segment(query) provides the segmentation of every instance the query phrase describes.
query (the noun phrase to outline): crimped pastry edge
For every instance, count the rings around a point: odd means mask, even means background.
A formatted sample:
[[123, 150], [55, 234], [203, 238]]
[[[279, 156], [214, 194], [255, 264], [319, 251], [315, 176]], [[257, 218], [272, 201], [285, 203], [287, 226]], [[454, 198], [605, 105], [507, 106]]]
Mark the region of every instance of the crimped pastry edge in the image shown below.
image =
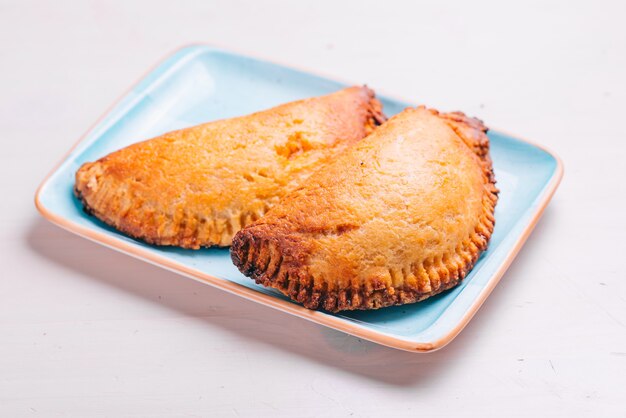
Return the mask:
[[[263, 210], [255, 211], [248, 211], [236, 210], [227, 219], [200, 219], [194, 216], [177, 225], [169, 224], [177, 229], [176, 233], [164, 237], [148, 231], [164, 227], [153, 223], [140, 227], [125, 219], [125, 215], [116, 214], [120, 219], [116, 221], [112, 216], [107, 215], [107, 211], [111, 208], [106, 206], [100, 210], [90, 204], [79, 186], [83, 185], [78, 179], [79, 175], [83, 170], [87, 170], [100, 162], [106, 156], [96, 161], [83, 164], [76, 173], [76, 180], [74, 188], [74, 194], [81, 203], [86, 214], [94, 216], [104, 223], [133, 238], [141, 240], [151, 245], [166, 246], [175, 246], [188, 249], [199, 249], [203, 247], [227, 247], [231, 245], [234, 234], [239, 230], [261, 218], [279, 199], [275, 198], [273, 202], [265, 202]], [[382, 103], [377, 99], [374, 91], [366, 86], [362, 86], [369, 98], [366, 109], [368, 115], [365, 124], [366, 136], [387, 120], [382, 110]], [[195, 230], [188, 230], [188, 220], [196, 224]], [[200, 240], [200, 236], [212, 237], [208, 241]], [[100, 191], [100, 201], [108, 191]], [[166, 222], [170, 222], [169, 218]]]
[[[158, 230], [160, 225], [155, 222], [142, 221], [142, 227], [135, 226], [134, 222], [127, 222], [124, 215], [117, 222], [108, 215], [106, 205], [102, 211], [97, 211], [86, 199], [79, 188], [74, 187], [74, 193], [77, 199], [81, 202], [84, 212], [96, 218], [119, 231], [132, 238], [140, 240], [152, 245], [163, 246], [174, 246], [189, 249], [197, 250], [204, 247], [228, 247], [237, 228], [250, 224], [261, 218], [275, 202], [265, 202], [262, 209], [258, 211], [238, 211], [228, 219], [219, 219], [208, 216], [199, 216], [186, 213], [183, 221], [177, 224], [177, 235], [163, 237], [157, 234], [151, 234], [145, 231], [152, 230]], [[211, 237], [210, 242], [206, 242], [198, 237], [202, 234]], [[197, 226], [191, 230], [186, 229], [188, 224], [194, 224]], [[106, 196], [108, 192], [104, 191], [102, 195]], [[168, 221], [172, 225], [171, 221], [168, 216]], [[143, 202], [137, 202], [140, 206]], [[279, 198], [275, 198], [276, 203]]]
[[456, 286], [470, 272], [481, 253], [486, 249], [494, 227], [495, 220], [492, 214], [496, 199], [495, 194], [488, 194], [482, 202], [487, 211], [472, 235], [451, 255], [445, 255], [421, 265], [413, 265], [393, 271], [388, 271], [391, 277], [401, 274], [405, 284], [409, 275], [420, 276], [426, 275], [426, 281], [418, 280], [418, 285], [393, 287], [380, 280], [373, 279], [362, 283], [357, 287], [328, 290], [326, 282], [316, 286], [314, 278], [303, 265], [284, 263], [279, 239], [257, 235], [249, 230], [244, 229], [235, 235], [231, 252], [233, 261], [243, 274], [252, 278], [256, 283], [279, 290], [283, 294], [311, 309], [322, 309], [332, 312], [347, 310], [364, 310], [417, 302]]
[[[257, 284], [276, 289], [286, 296], [310, 309], [321, 309], [331, 312], [350, 310], [367, 310], [418, 302], [452, 288], [459, 284], [473, 268], [481, 253], [486, 250], [495, 226], [494, 213], [499, 191], [496, 187], [492, 164], [489, 154], [489, 142], [486, 136], [487, 129], [480, 120], [468, 117], [460, 112], [441, 114], [437, 110], [427, 109], [432, 113], [442, 118], [477, 156], [484, 175], [485, 191], [482, 201], [483, 213], [478, 224], [471, 235], [459, 245], [453, 254], [446, 254], [417, 265], [413, 264], [396, 270], [389, 269], [392, 284], [394, 276], [401, 274], [403, 286], [389, 286], [390, 280], [370, 279], [343, 289], [328, 289], [329, 284], [325, 279], [317, 283], [303, 261], [290, 259], [285, 263], [283, 258], [291, 258], [283, 253], [289, 245], [282, 237], [270, 236], [263, 231], [254, 231], [250, 228], [245, 228], [235, 235], [231, 249], [231, 259], [243, 274], [255, 280]], [[476, 132], [479, 138], [468, 138], [457, 124], [466, 125]], [[419, 280], [408, 280], [411, 275]], [[405, 284], [416, 281], [417, 285]]]

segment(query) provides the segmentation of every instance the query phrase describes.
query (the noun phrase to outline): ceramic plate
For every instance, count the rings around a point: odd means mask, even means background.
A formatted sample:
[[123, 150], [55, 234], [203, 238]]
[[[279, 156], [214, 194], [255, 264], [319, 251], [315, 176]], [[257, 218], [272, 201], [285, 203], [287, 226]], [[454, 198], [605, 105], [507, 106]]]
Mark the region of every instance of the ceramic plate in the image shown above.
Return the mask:
[[[262, 60], [207, 46], [197, 45], [180, 49], [152, 70], [119, 101], [80, 141], [41, 185], [36, 196], [36, 204], [40, 212], [49, 220], [72, 232], [127, 254], [271, 307], [387, 346], [414, 351], [430, 351], [442, 347], [458, 334], [492, 290], [526, 239], [555, 190], [562, 175], [562, 165], [555, 155], [517, 138], [495, 131], [490, 132], [492, 158], [501, 195], [496, 210], [496, 226], [488, 249], [465, 280], [458, 287], [420, 303], [371, 311], [333, 314], [308, 310], [290, 301], [275, 291], [263, 288], [241, 274], [231, 263], [228, 249], [204, 249], [199, 251], [154, 247], [124, 236], [84, 213], [72, 192], [75, 172], [83, 162], [95, 160], [126, 145], [170, 131], [212, 120], [243, 115], [290, 101], [329, 93], [345, 87], [343, 83]], [[385, 113], [390, 116], [413, 104], [381, 96]]]

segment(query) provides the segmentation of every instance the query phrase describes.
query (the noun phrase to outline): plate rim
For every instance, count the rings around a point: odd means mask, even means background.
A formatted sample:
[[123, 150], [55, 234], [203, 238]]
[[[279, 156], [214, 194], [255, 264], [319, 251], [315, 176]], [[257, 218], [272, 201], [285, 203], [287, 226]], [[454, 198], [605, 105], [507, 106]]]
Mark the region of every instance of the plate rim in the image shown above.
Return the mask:
[[[221, 47], [206, 43], [190, 43], [179, 47], [170, 52], [147, 70], [118, 97], [62, 157], [37, 188], [34, 199], [36, 208], [45, 219], [68, 231], [109, 248], [200, 282], [208, 284], [238, 296], [336, 330], [386, 346], [411, 352], [431, 352], [442, 348], [454, 339], [470, 321], [496, 286], [519, 252], [537, 223], [561, 182], [564, 172], [564, 166], [560, 157], [546, 147], [499, 129], [493, 130], [526, 144], [536, 147], [550, 156], [555, 160], [556, 166], [549, 180], [544, 186], [530, 215], [530, 219], [513, 245], [480, 292], [460, 319], [446, 334], [432, 341], [418, 342], [360, 326], [339, 317], [308, 309], [300, 305], [263, 293], [228, 280], [219, 278], [172, 260], [153, 252], [148, 248], [138, 247], [100, 232], [81, 225], [51, 211], [42, 203], [41, 196], [52, 177], [78, 147], [129, 95], [138, 86], [151, 74], [170, 59], [184, 51], [200, 48], [235, 54], [242, 57], [252, 58], [329, 80], [350, 85], [354, 84], [339, 78], [269, 59], [230, 48]], [[393, 100], [406, 103], [413, 103], [378, 89], [381, 95]]]

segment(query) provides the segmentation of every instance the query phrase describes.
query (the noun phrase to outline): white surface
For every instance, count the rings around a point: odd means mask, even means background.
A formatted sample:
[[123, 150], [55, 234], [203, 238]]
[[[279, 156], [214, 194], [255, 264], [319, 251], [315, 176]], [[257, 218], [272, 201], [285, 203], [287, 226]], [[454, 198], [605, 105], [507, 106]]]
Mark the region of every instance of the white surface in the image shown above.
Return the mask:
[[[624, 271], [626, 148], [626, 31], [624, 2], [518, 2], [509, 4], [473, 2], [392, 5], [378, 1], [245, 4], [237, 2], [40, 2], [0, 1], [0, 27], [1, 225], [0, 259], [0, 416], [266, 416], [301, 417], [356, 416], [624, 416], [626, 410], [626, 287]], [[562, 156], [566, 167], [565, 179], [540, 223], [507, 274], [467, 328], [448, 346], [434, 354], [418, 355], [385, 348], [285, 315], [132, 259], [73, 236], [40, 219], [31, 201], [36, 187], [63, 154], [121, 93], [152, 65], [176, 47], [194, 41], [210, 42], [327, 73], [444, 109], [460, 109], [483, 118], [489, 124], [546, 145]]]

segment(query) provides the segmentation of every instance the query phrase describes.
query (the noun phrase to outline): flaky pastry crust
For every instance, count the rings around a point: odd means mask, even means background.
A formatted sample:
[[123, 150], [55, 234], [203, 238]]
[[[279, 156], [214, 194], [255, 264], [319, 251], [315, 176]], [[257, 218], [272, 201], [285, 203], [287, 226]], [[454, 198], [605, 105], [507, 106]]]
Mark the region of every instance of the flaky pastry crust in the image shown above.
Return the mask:
[[234, 238], [231, 253], [233, 261], [240, 271], [262, 285], [274, 288], [308, 308], [335, 312], [344, 310], [371, 309], [420, 301], [459, 284], [472, 268], [482, 251], [486, 249], [494, 227], [494, 212], [497, 196], [485, 126], [479, 120], [470, 118], [461, 113], [443, 113], [420, 107], [406, 110], [392, 118], [365, 139], [311, 176], [306, 183], [289, 194], [261, 219], [241, 230]]
[[329, 95], [293, 102], [247, 116], [213, 122], [168, 133], [159, 137], [132, 145], [112, 153], [97, 161], [84, 164], [76, 173], [75, 194], [82, 202], [86, 211], [126, 234], [159, 245], [170, 245], [196, 249], [205, 246], [229, 246], [236, 231], [263, 216], [285, 193], [294, 189], [318, 167], [364, 137], [385, 120], [381, 107], [372, 90], [365, 87], [351, 87]]

